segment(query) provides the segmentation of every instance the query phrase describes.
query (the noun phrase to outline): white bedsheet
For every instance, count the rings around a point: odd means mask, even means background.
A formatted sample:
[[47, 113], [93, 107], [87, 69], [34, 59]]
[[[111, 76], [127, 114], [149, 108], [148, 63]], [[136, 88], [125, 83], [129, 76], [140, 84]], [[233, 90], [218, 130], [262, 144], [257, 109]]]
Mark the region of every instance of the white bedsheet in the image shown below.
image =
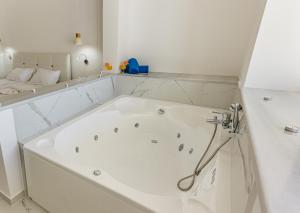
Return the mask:
[[13, 81], [12, 81], [5, 79], [0, 79], [0, 97], [6, 96], [9, 95], [17, 94], [28, 91], [33, 91], [31, 90], [36, 89], [42, 86], [38, 85], [33, 85], [28, 83], [24, 83]]

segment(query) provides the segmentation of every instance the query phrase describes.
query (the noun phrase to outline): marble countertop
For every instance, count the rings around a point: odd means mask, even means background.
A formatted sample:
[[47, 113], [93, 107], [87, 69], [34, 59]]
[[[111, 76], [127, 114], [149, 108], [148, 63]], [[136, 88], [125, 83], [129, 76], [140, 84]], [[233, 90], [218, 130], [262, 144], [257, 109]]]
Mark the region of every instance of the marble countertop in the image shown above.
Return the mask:
[[119, 74], [122, 76], [141, 77], [157, 78], [174, 79], [178, 80], [197, 81], [213, 83], [219, 83], [234, 84], [238, 84], [239, 80], [238, 77], [232, 76], [219, 76], [207, 75], [191, 74], [171, 73], [164, 73], [156, 72], [152, 72], [148, 74], [140, 74], [136, 75], [126, 74]]
[[[285, 126], [290, 125], [300, 126], [300, 93], [294, 93], [255, 89], [242, 89], [242, 96], [246, 111], [249, 128], [251, 135], [255, 155], [266, 206], [268, 213], [300, 213], [300, 134], [287, 134], [284, 130]], [[271, 97], [272, 101], [263, 101], [264, 97]]]

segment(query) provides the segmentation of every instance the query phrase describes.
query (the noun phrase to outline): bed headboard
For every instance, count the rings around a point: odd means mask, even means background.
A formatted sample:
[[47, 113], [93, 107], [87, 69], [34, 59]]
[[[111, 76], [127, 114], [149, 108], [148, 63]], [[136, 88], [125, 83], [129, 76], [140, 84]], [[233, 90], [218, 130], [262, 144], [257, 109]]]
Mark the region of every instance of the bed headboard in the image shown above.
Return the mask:
[[19, 52], [14, 55], [13, 62], [13, 67], [15, 68], [19, 67], [34, 68], [41, 68], [53, 70], [59, 70], [61, 71], [61, 75], [59, 81], [61, 82], [71, 80], [72, 75], [71, 74], [71, 58], [69, 53], [35, 53]]

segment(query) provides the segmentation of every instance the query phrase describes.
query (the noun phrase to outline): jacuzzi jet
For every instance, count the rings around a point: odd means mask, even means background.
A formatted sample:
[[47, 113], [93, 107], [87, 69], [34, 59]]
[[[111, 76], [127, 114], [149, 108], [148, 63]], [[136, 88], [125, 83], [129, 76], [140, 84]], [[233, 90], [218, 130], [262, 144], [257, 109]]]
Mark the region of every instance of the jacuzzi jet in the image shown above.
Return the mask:
[[151, 143], [156, 144], [160, 143], [157, 141], [159, 140], [151, 140]]
[[177, 135], [178, 140], [180, 137], [181, 139], [181, 134], [179, 132]]
[[79, 149], [78, 145], [75, 149], [75, 152], [78, 153], [79, 153]]
[[184, 147], [184, 144], [182, 144], [179, 146], [179, 150], [180, 152], [183, 151]]
[[268, 96], [267, 96], [262, 99], [266, 102], [272, 101], [274, 99], [272, 97]]
[[191, 154], [195, 151], [194, 150], [192, 147], [189, 151], [189, 154]]
[[137, 123], [133, 126], [136, 128], [139, 128], [140, 124], [139, 126], [139, 123]]
[[98, 141], [99, 140], [99, 136], [97, 135], [95, 135], [94, 138], [95, 141]]
[[116, 133], [118, 133], [119, 129], [117, 128], [115, 128], [114, 131]]
[[159, 109], [158, 112], [159, 115], [161, 115], [165, 114], [165, 110], [163, 109]]
[[101, 171], [99, 170], [95, 170], [93, 173], [94, 176], [100, 176], [101, 175]]

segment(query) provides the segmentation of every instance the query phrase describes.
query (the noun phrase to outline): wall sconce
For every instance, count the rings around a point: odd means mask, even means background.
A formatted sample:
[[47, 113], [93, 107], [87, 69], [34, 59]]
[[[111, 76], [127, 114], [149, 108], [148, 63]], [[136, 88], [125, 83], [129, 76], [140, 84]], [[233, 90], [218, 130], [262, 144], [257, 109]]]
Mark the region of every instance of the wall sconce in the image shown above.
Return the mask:
[[13, 56], [15, 52], [15, 50], [11, 48], [4, 48], [3, 43], [1, 38], [0, 41], [0, 54], [6, 55], [7, 56], [9, 60], [13, 60]]
[[8, 57], [9, 60], [12, 60], [13, 58], [13, 56], [9, 53], [5, 53]]
[[80, 59], [82, 59], [85, 65], [89, 65], [89, 61], [87, 55], [86, 55], [82, 53], [80, 53], [78, 57], [78, 61]]
[[76, 33], [75, 36], [74, 44], [78, 46], [78, 45], [82, 45], [83, 43], [81, 38], [81, 34], [80, 33]]
[[6, 48], [3, 50], [3, 54], [7, 56], [9, 60], [13, 60], [14, 55], [16, 51], [12, 48]]
[[[83, 44], [81, 37], [81, 33], [76, 33], [75, 35], [74, 44], [77, 46], [79, 46]], [[89, 61], [87, 55], [86, 55], [82, 53], [80, 53], [77, 58], [77, 60], [83, 60], [83, 61], [85, 65], [89, 65]]]

